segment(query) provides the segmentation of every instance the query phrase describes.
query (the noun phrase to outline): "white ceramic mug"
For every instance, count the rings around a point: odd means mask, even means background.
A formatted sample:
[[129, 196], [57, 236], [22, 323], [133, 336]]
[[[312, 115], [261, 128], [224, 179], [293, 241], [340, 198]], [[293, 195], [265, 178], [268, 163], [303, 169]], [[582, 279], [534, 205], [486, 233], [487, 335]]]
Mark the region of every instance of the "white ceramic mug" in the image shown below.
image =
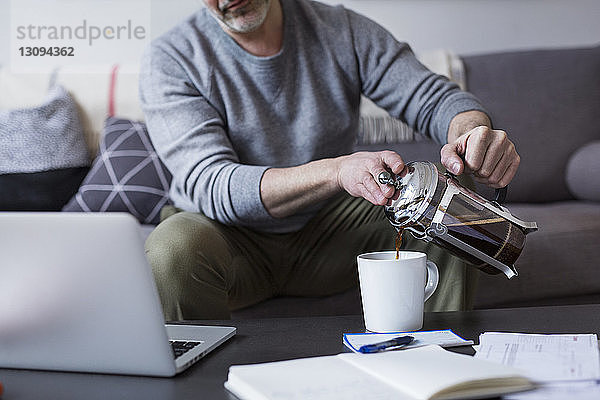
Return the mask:
[[423, 310], [424, 302], [433, 294], [437, 287], [439, 279], [439, 273], [436, 265], [432, 262], [428, 261], [425, 253], [410, 251], [400, 251], [398, 260], [395, 251], [383, 251], [359, 255], [357, 259], [362, 303], [366, 330], [374, 332], [388, 332], [415, 331], [421, 329], [423, 325]]

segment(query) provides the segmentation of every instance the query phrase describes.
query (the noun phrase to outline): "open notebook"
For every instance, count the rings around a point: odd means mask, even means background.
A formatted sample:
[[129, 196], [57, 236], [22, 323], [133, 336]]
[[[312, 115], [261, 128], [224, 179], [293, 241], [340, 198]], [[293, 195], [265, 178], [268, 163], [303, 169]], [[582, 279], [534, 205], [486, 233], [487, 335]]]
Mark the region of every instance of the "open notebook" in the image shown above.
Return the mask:
[[447, 351], [436, 345], [412, 349], [371, 354], [342, 354], [334, 356], [308, 358], [271, 363], [230, 367], [229, 374], [225, 387], [242, 400], [287, 399], [309, 398], [315, 400], [330, 400], [354, 398], [391, 399], [463, 399], [492, 397], [535, 388], [534, 384], [522, 375], [520, 370], [502, 365]]

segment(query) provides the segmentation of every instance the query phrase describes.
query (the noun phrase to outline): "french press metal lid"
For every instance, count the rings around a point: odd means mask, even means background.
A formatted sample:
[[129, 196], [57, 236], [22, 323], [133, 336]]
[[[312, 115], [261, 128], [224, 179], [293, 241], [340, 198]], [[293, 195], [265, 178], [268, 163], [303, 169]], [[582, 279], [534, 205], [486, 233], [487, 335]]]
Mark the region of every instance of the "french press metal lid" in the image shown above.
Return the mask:
[[392, 185], [397, 189], [389, 205], [385, 206], [385, 214], [392, 225], [398, 230], [409, 230], [416, 238], [436, 243], [484, 271], [491, 274], [503, 273], [509, 278], [517, 275], [514, 263], [519, 256], [524, 246], [526, 234], [537, 230], [537, 224], [533, 222], [525, 222], [512, 215], [509, 210], [500, 204], [505, 196], [506, 189], [498, 191], [494, 201], [489, 201], [476, 193], [462, 186], [452, 174], [441, 174], [432, 162], [413, 162], [406, 165], [401, 174], [395, 177], [387, 171], [379, 175], [379, 183]]

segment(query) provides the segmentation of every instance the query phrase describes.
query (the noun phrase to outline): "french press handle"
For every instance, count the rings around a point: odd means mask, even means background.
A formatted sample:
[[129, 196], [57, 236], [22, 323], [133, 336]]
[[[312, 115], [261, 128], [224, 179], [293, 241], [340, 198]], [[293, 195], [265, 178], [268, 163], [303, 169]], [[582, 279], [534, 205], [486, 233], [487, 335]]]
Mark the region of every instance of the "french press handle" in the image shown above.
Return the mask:
[[[508, 184], [507, 186], [495, 190], [495, 197], [493, 201], [495, 203], [499, 205], [503, 204], [505, 201], [507, 196]], [[447, 173], [456, 179], [456, 176], [448, 171], [447, 172]], [[465, 161], [462, 155], [460, 156], [463, 162], [464, 165]]]

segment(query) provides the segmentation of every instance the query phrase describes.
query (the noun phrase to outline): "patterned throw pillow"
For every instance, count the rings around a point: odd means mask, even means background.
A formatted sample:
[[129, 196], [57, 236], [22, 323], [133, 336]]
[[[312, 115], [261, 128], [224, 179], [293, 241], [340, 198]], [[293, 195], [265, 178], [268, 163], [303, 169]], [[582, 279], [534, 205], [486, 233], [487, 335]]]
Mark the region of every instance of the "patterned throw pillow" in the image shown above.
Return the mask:
[[103, 138], [101, 139], [99, 153], [78, 192], [62, 210], [69, 212], [128, 212], [135, 216], [142, 224], [158, 224], [162, 207], [169, 203], [168, 192], [172, 177], [159, 159], [150, 141], [146, 127], [143, 123], [110, 117], [106, 121]]

